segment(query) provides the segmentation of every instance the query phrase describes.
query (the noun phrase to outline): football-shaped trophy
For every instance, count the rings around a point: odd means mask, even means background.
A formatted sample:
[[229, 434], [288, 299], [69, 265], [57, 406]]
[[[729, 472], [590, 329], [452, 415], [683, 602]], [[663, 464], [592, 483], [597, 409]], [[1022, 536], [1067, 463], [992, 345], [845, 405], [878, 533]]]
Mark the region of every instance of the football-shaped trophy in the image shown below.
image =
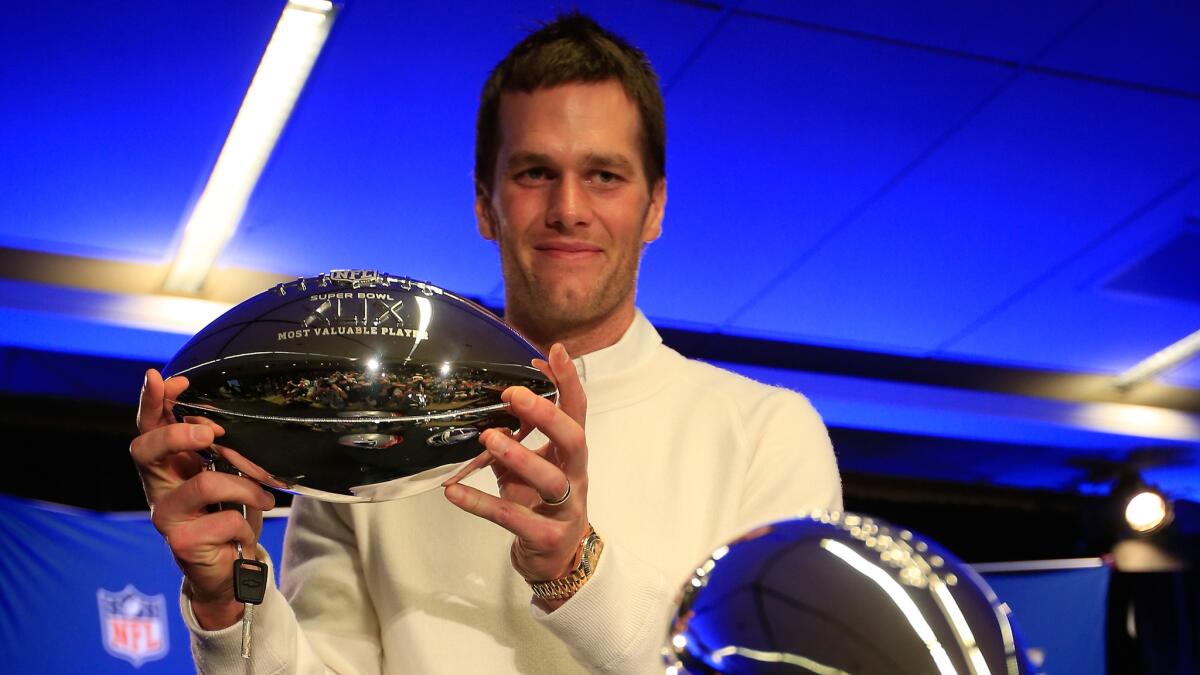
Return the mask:
[[663, 648], [666, 671], [672, 675], [710, 673], [758, 675], [802, 673], [916, 675], [1034, 674], [1008, 611], [978, 574], [939, 545], [907, 530], [858, 514], [814, 512], [803, 517], [765, 525], [716, 550], [686, 581]]
[[340, 270], [279, 285], [232, 308], [191, 338], [164, 369], [164, 376], [187, 376], [190, 386], [172, 402], [175, 417], [206, 416], [226, 429], [213, 448], [232, 468], [268, 486], [329, 501], [366, 502], [406, 497], [438, 486], [484, 449], [477, 439], [484, 429], [501, 426], [517, 432], [519, 423], [499, 396], [508, 386], [525, 385], [536, 394], [556, 400], [555, 384], [529, 362], [540, 355], [536, 348], [483, 307], [432, 285], [378, 272]]

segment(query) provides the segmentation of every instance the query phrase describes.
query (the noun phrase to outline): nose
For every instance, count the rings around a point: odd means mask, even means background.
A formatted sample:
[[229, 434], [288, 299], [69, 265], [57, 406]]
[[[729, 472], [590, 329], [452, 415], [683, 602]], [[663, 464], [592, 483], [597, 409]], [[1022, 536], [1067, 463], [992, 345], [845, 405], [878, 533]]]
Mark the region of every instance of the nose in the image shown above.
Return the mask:
[[551, 189], [547, 211], [547, 225], [556, 228], [565, 228], [590, 225], [592, 217], [590, 194], [582, 179], [565, 174]]

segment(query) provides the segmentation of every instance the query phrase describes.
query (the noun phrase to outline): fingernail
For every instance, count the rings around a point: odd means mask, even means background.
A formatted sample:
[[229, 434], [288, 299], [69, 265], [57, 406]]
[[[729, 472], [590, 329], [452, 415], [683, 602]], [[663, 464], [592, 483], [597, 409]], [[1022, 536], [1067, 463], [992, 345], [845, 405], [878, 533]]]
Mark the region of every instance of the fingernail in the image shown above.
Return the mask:
[[446, 488], [445, 493], [448, 499], [453, 502], [458, 502], [463, 498], [464, 494], [463, 488], [457, 484], [455, 484]]
[[508, 450], [507, 446], [503, 439], [496, 439], [485, 444], [489, 452], [496, 457], [502, 457], [507, 454]]
[[195, 425], [192, 425], [191, 434], [193, 439], [198, 442], [208, 442], [209, 440], [207, 428], [199, 424]]

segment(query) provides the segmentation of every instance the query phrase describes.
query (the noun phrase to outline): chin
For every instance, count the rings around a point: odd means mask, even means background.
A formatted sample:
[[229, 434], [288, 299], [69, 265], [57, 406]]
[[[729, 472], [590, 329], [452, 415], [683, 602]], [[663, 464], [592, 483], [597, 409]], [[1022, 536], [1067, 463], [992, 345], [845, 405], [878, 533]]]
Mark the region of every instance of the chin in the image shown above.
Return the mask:
[[543, 297], [536, 309], [538, 316], [538, 322], [545, 328], [558, 331], [567, 330], [595, 322], [605, 314], [598, 305], [595, 298], [583, 298], [576, 296], [569, 296], [557, 298]]

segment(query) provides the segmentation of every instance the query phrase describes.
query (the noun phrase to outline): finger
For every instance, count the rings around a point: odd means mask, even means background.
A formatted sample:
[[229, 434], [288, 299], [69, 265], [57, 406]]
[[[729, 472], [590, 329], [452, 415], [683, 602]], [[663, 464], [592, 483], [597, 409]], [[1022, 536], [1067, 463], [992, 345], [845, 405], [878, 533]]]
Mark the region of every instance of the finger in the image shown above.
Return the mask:
[[[561, 469], [537, 454], [529, 451], [514, 440], [502, 434], [490, 433], [484, 437], [485, 445], [490, 453], [496, 458], [497, 466], [502, 466], [505, 470], [536, 491], [544, 502], [557, 501], [567, 492], [569, 485], [567, 477]], [[558, 519], [569, 520], [578, 515], [575, 509], [569, 508], [564, 504], [554, 510], [554, 514]]]
[[559, 396], [562, 396], [562, 392], [559, 392], [558, 385], [558, 376], [554, 374], [554, 369], [550, 368], [550, 363], [543, 359], [534, 359], [529, 362], [544, 375], [549, 378], [554, 384], [554, 402], [558, 402]]
[[[520, 421], [519, 428], [515, 434], [511, 430], [506, 427], [492, 427], [493, 430], [511, 437], [518, 442], [522, 442], [536, 428], [525, 422]], [[544, 451], [539, 450], [534, 451], [544, 455]]]
[[[450, 478], [443, 482], [440, 486], [445, 487], [460, 482], [476, 471], [494, 464], [495, 458], [485, 449]], [[534, 427], [522, 423], [521, 428], [517, 434], [513, 435], [509, 428], [499, 427], [484, 431], [484, 434], [493, 431], [511, 436], [518, 442], [523, 440], [532, 431]], [[544, 455], [545, 448], [533, 451]]]
[[[251, 523], [237, 511], [229, 510], [202, 516], [179, 523], [169, 530], [168, 541], [173, 552], [184, 561], [189, 563], [200, 562], [206, 557], [205, 552], [225, 548], [232, 542], [241, 543], [245, 552], [254, 551], [257, 540], [257, 535]], [[230, 551], [227, 555], [232, 559], [234, 552]]]
[[[524, 420], [518, 418], [519, 428], [515, 436], [518, 441], [522, 441], [536, 428]], [[509, 404], [511, 409], [511, 397], [514, 387], [509, 387], [501, 393], [501, 401]], [[499, 429], [502, 427], [494, 427]]]
[[553, 444], [568, 476], [580, 488], [586, 478], [587, 458], [587, 448], [583, 427], [563, 409], [523, 387], [511, 387], [512, 411], [517, 417], [541, 430]]
[[170, 492], [155, 505], [155, 525], [166, 527], [174, 523], [194, 519], [197, 514], [206, 512], [208, 506], [215, 504], [244, 504], [252, 509], [269, 510], [275, 505], [274, 496], [250, 479], [217, 471], [203, 471]]
[[446, 489], [445, 494], [448, 500], [460, 509], [494, 523], [523, 539], [538, 540], [543, 539], [544, 526], [548, 519], [538, 515], [525, 506], [490, 495], [466, 485], [452, 485]]
[[586, 397], [576, 369], [564, 346], [557, 342], [550, 350], [549, 363], [559, 390], [559, 407], [578, 423], [581, 427], [585, 426], [586, 414]]
[[286, 490], [288, 486], [268, 472], [264, 468], [253, 462], [241, 453], [229, 447], [214, 443], [211, 448], [215, 455], [229, 464], [238, 472], [245, 476], [266, 486]]
[[163, 417], [164, 423], [170, 423], [176, 421], [172, 413], [174, 401], [182, 395], [189, 385], [189, 379], [183, 376], [172, 376], [164, 381], [163, 408]]
[[214, 428], [201, 424], [175, 423], [150, 430], [136, 437], [129, 446], [134, 463], [145, 468], [160, 463], [168, 454], [184, 451], [197, 451], [206, 449], [214, 442]]
[[540, 371], [555, 384], [556, 388], [558, 383], [555, 374], [547, 361], [539, 358], [535, 358], [531, 360], [531, 364]]
[[136, 422], [139, 433], [143, 433], [159, 426], [163, 413], [164, 386], [160, 375], [156, 369], [150, 369], [146, 372], [141, 392]]
[[184, 422], [192, 424], [202, 424], [212, 428], [216, 437], [224, 436], [225, 432], [224, 428], [213, 420], [209, 418], [201, 416], [185, 416], [183, 419]]
[[445, 487], [459, 482], [477, 470], [492, 464], [494, 459], [490, 453], [485, 449], [452, 477], [443, 482], [440, 486]]
[[524, 440], [534, 429], [532, 425], [522, 422], [518, 431], [513, 437], [519, 442]]

